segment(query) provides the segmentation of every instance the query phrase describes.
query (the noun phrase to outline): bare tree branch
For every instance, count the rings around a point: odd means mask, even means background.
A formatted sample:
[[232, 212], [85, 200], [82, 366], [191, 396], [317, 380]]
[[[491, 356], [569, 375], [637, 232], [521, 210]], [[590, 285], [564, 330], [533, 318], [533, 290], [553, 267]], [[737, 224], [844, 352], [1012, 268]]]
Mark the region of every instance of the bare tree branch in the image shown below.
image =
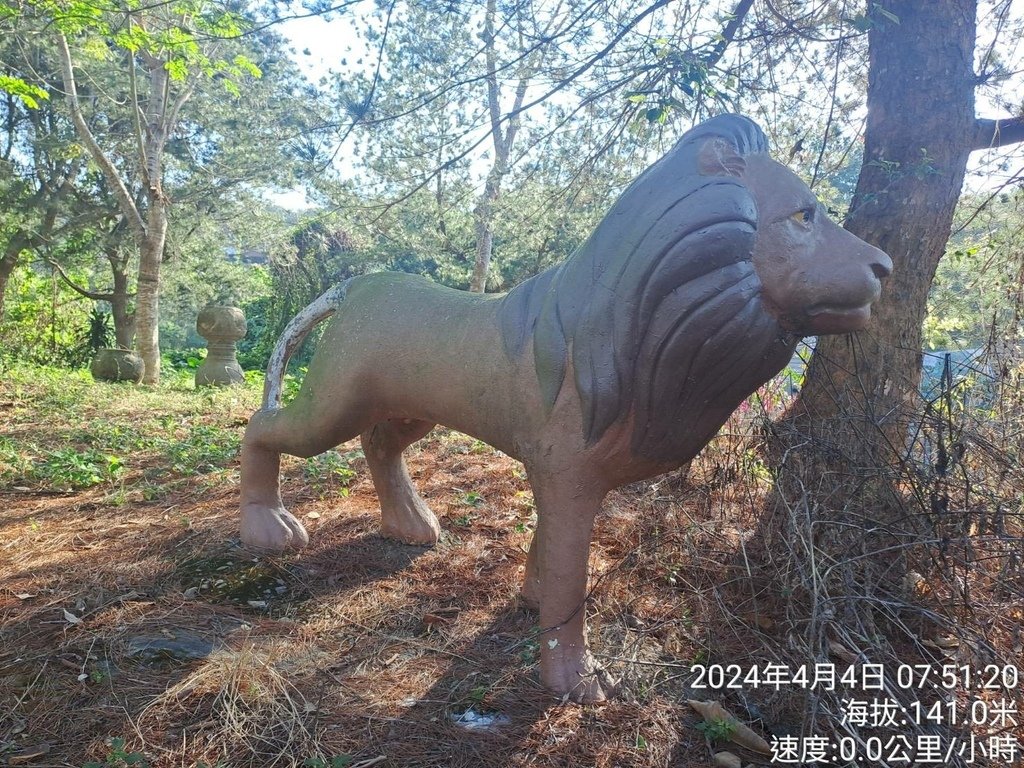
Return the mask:
[[90, 130], [82, 112], [74, 76], [72, 60], [66, 37], [61, 33], [57, 33], [56, 38], [58, 51], [61, 59], [66, 99], [79, 136], [85, 145], [90, 155], [100, 168], [107, 181], [111, 186], [120, 206], [134, 233], [140, 242], [146, 238], [146, 227], [143, 219], [120, 175], [110, 159], [103, 151]]
[[737, 33], [753, 4], [753, 0], [740, 0], [724, 28], [721, 37], [708, 55], [704, 57], [703, 62], [709, 69], [717, 65]]
[[70, 278], [60, 264], [47, 256], [43, 256], [44, 261], [57, 272], [65, 284], [77, 293], [86, 298], [96, 301], [111, 301], [113, 294], [109, 293], [101, 293], [93, 292], [81, 287]]
[[975, 133], [969, 140], [969, 147], [974, 151], [1000, 148], [1024, 141], [1024, 117], [1014, 117], [1001, 119], [986, 119], [980, 118], [975, 121]]

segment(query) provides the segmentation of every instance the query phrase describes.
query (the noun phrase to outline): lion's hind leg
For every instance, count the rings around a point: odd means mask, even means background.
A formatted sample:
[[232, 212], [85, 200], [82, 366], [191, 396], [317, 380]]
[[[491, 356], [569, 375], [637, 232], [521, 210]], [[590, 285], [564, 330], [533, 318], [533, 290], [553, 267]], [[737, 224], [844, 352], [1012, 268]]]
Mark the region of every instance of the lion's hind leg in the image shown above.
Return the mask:
[[382, 535], [410, 544], [431, 545], [436, 543], [440, 534], [440, 525], [435, 515], [414, 487], [402, 455], [405, 448], [428, 433], [434, 425], [430, 422], [412, 419], [387, 419], [379, 422], [361, 435], [361, 441], [377, 494], [382, 514]]
[[241, 538], [244, 545], [256, 551], [277, 552], [305, 547], [309, 537], [301, 522], [284, 507], [280, 494], [279, 477], [281, 452], [306, 458], [315, 455], [354, 437], [366, 428], [365, 418], [360, 416], [363, 410], [338, 401], [328, 401], [335, 413], [323, 413], [322, 408], [289, 406], [283, 409], [261, 410], [254, 414], [246, 428], [241, 451]]

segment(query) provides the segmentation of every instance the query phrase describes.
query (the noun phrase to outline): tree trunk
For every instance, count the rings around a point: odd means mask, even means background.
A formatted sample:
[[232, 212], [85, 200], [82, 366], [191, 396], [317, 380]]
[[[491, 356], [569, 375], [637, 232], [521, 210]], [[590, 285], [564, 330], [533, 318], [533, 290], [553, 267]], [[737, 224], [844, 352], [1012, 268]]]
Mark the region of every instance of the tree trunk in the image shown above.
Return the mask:
[[505, 169], [499, 168], [497, 159], [487, 179], [484, 191], [474, 211], [476, 248], [475, 262], [470, 284], [470, 292], [485, 293], [493, 247], [494, 223], [494, 204], [499, 196], [501, 180]]
[[9, 260], [5, 257], [0, 259], [0, 325], [3, 322], [5, 309], [5, 299], [7, 287], [13, 270], [17, 263], [17, 260]]
[[6, 290], [11, 276], [20, 259], [21, 254], [25, 247], [21, 234], [15, 234], [8, 243], [3, 254], [0, 258], [0, 323], [2, 323], [4, 315]]
[[[497, 55], [495, 47], [495, 19], [497, 11], [497, 0], [487, 0], [483, 38], [485, 47], [487, 96], [494, 161], [485, 183], [485, 188], [474, 212], [476, 243], [476, 255], [470, 285], [470, 292], [484, 293], [492, 255], [495, 213], [494, 206], [500, 193], [502, 181], [508, 170], [508, 162], [520, 124], [519, 112], [522, 107], [529, 81], [536, 64], [537, 50], [524, 57], [519, 69], [519, 79], [512, 105], [504, 131], [502, 125]], [[520, 28], [520, 42], [522, 42], [522, 33]]]
[[136, 347], [146, 366], [142, 384], [157, 385], [160, 379], [159, 312], [160, 268], [164, 252], [167, 224], [166, 203], [159, 195], [159, 190], [154, 190], [157, 194], [151, 196], [150, 207], [145, 237], [140, 250], [135, 318], [136, 334]]
[[[187, 88], [179, 94], [173, 104], [168, 104], [169, 76], [164, 60], [144, 50], [139, 52], [149, 74], [149, 91], [145, 109], [145, 136], [141, 132], [141, 126], [136, 124], [143, 175], [149, 207], [145, 221], [117, 166], [102, 150], [83, 115], [75, 81], [73, 64], [67, 41], [63, 34], [58, 33], [56, 39], [61, 60], [66, 98], [77, 133], [112, 189], [140, 252], [135, 320], [137, 349], [145, 364], [144, 384], [157, 385], [160, 379], [159, 316], [160, 266], [163, 258], [168, 222], [168, 201], [162, 190], [162, 160], [166, 141], [176, 123], [180, 109], [190, 97], [193, 89]], [[132, 79], [133, 104], [137, 107], [137, 96]]]
[[[895, 267], [873, 312], [875, 317], [867, 330], [854, 336], [819, 338], [801, 395], [781, 423], [801, 434], [799, 440], [831, 458], [837, 479], [848, 476], [851, 468], [888, 465], [903, 452], [908, 417], [920, 379], [923, 322], [927, 309], [928, 291], [951, 230], [954, 209], [961, 190], [975, 125], [973, 55], [975, 43], [976, 0], [946, 0], [934, 3], [888, 0], [884, 10], [898, 17], [897, 22], [875, 11], [869, 35], [868, 117], [865, 138], [865, 158], [845, 227], [890, 254]], [[820, 467], [813, 471], [818, 481], [822, 477]]]
[[113, 287], [109, 300], [111, 304], [116, 346], [120, 348], [133, 349], [135, 334], [135, 317], [130, 308], [129, 282], [126, 267], [126, 263], [115, 257], [108, 256], [111, 265], [113, 276]]

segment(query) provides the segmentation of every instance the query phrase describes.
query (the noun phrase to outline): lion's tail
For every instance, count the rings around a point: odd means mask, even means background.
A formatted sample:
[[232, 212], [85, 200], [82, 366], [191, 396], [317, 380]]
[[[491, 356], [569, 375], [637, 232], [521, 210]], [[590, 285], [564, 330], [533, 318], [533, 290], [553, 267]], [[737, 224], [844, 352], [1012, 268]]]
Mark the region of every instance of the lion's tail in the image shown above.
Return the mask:
[[297, 314], [288, 324], [278, 340], [267, 364], [262, 408], [268, 410], [281, 408], [283, 382], [289, 360], [292, 355], [313, 328], [320, 322], [335, 313], [339, 305], [345, 299], [352, 277], [326, 291]]

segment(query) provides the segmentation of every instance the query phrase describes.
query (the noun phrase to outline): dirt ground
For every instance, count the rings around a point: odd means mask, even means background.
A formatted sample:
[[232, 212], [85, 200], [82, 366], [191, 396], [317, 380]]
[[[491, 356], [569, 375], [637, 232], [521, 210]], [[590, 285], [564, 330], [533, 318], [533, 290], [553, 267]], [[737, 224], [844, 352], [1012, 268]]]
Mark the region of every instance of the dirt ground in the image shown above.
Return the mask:
[[[517, 602], [527, 548], [535, 520], [530, 489], [519, 464], [468, 437], [439, 429], [409, 451], [410, 473], [443, 524], [442, 542], [432, 549], [402, 545], [380, 537], [374, 490], [355, 443], [340, 447], [326, 463], [285, 460], [283, 499], [312, 533], [308, 549], [286, 557], [254, 557], [239, 548], [237, 537], [238, 460], [230, 449], [204, 457], [176, 448], [169, 454], [123, 436], [149, 418], [169, 437], [186, 434], [235, 446], [256, 394], [200, 396], [171, 393], [189, 406], [124, 400], [112, 386], [99, 404], [80, 385], [73, 414], [49, 410], [53, 399], [26, 386], [0, 389], [0, 434], [39, 463], [58, 445], [96, 446], [119, 429], [124, 467], [86, 489], [63, 491], [11, 469], [0, 494], [0, 765], [65, 766], [102, 765], [205, 766], [710, 766], [714, 753], [729, 748], [746, 764], [767, 765], [770, 758], [724, 743], [685, 702], [715, 697], [763, 738], [801, 732], [804, 703], [785, 690], [694, 691], [691, 663], [755, 664], [774, 654], [783, 661], [791, 625], [778, 595], [769, 595], [744, 563], [758, 544], [756, 518], [769, 484], [745, 448], [727, 440], [711, 447], [690, 473], [624, 489], [610, 497], [599, 520], [591, 561], [590, 636], [596, 657], [623, 682], [620, 697], [604, 705], [583, 707], [555, 700], [537, 681], [536, 617]], [[202, 448], [201, 439], [180, 437], [180, 445]], [[167, 456], [185, 457], [169, 468]]]

